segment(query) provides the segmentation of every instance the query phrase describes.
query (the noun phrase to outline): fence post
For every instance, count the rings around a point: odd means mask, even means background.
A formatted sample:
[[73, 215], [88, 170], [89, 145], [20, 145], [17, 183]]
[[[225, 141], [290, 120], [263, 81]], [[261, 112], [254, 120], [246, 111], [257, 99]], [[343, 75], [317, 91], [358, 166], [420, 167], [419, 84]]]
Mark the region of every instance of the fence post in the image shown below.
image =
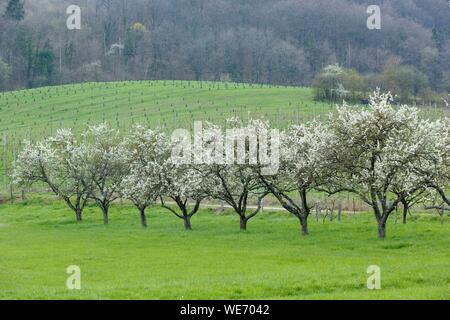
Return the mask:
[[10, 201], [12, 205], [14, 202], [13, 187], [12, 183], [11, 185], [10, 183]]
[[338, 206], [338, 222], [340, 223], [342, 220], [342, 203], [339, 203]]

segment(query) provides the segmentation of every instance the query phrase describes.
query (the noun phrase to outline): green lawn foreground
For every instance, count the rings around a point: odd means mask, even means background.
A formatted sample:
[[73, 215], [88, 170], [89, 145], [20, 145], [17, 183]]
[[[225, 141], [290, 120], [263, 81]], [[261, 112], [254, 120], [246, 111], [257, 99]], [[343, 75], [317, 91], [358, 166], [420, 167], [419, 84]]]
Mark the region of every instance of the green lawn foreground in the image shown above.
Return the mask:
[[[149, 209], [149, 230], [140, 229], [138, 216], [133, 207], [117, 205], [111, 211], [110, 226], [103, 226], [100, 213], [96, 207], [88, 207], [83, 223], [78, 224], [62, 203], [39, 199], [13, 205], [0, 204], [0, 299], [450, 299], [450, 221], [447, 217], [443, 225], [435, 215], [418, 215], [405, 226], [391, 219], [388, 226], [388, 239], [377, 240], [375, 221], [371, 214], [346, 215], [342, 222], [317, 222], [311, 217], [311, 236], [300, 237], [298, 221], [285, 213], [262, 213], [249, 223], [248, 233], [240, 232], [238, 218], [230, 212], [221, 215], [209, 209], [203, 210], [192, 220], [194, 231], [184, 232], [182, 221], [159, 208]], [[69, 291], [66, 287], [66, 267], [77, 264], [81, 269], [81, 290]], [[381, 267], [382, 289], [377, 291], [368, 290], [366, 286], [368, 275], [366, 271], [369, 265], [377, 265]]]

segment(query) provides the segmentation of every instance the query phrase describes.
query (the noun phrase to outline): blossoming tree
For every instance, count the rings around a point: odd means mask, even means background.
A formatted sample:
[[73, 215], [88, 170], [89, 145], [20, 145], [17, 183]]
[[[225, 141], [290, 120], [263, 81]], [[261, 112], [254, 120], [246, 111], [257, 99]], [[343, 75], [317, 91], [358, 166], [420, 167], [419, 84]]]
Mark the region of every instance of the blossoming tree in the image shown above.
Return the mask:
[[293, 215], [298, 218], [301, 226], [301, 232], [304, 236], [309, 234], [308, 223], [308, 218], [311, 212], [312, 207], [309, 202], [309, 196], [311, 192], [323, 185], [324, 177], [328, 172], [328, 168], [326, 165], [326, 149], [330, 138], [330, 134], [326, 127], [318, 123], [314, 122], [309, 124], [292, 126], [283, 132], [281, 136], [282, 140], [280, 169], [278, 174], [273, 176], [268, 176], [260, 175], [261, 179], [269, 190], [286, 210]]
[[[206, 172], [207, 186], [203, 191], [211, 198], [222, 201], [229, 205], [240, 218], [240, 230], [246, 231], [248, 222], [261, 211], [263, 198], [269, 193], [259, 176], [259, 172], [262, 168], [260, 149], [267, 147], [270, 130], [270, 124], [266, 121], [250, 119], [247, 124], [237, 118], [227, 119], [227, 140], [214, 141], [219, 137], [223, 137], [223, 130], [216, 125], [209, 124], [205, 131], [204, 148], [209, 151], [204, 154], [204, 161], [206, 165], [201, 167], [201, 171]], [[256, 206], [251, 210], [249, 203], [252, 199], [256, 199]]]
[[102, 210], [104, 223], [106, 226], [109, 222], [109, 210], [111, 203], [119, 198], [121, 194], [122, 184], [129, 171], [129, 166], [127, 157], [128, 153], [125, 144], [120, 136], [118, 131], [111, 129], [105, 124], [101, 124], [94, 126], [90, 126], [87, 131], [83, 136], [83, 148], [79, 151], [84, 153], [82, 157], [84, 169], [87, 173], [90, 183], [89, 196], [98, 206]]
[[[162, 207], [184, 221], [185, 230], [192, 230], [191, 219], [199, 211], [201, 203], [206, 197], [206, 195], [203, 191], [205, 181], [204, 176], [190, 165], [173, 163], [169, 160], [163, 164], [161, 182], [162, 180], [162, 188], [160, 194], [160, 198]], [[174, 205], [167, 203], [167, 199], [171, 200]]]
[[166, 160], [169, 153], [169, 147], [166, 136], [158, 130], [147, 129], [141, 125], [137, 125], [132, 128], [125, 141], [127, 149], [130, 169], [129, 173], [125, 178], [122, 184], [122, 194], [136, 206], [140, 214], [141, 225], [145, 228], [147, 227], [146, 209], [157, 201], [161, 194], [163, 185], [162, 181], [164, 165], [162, 161]]
[[90, 183], [87, 175], [83, 167], [84, 158], [79, 155], [82, 148], [79, 143], [75, 138], [71, 130], [61, 129], [54, 136], [34, 144], [29, 141], [25, 143], [25, 147], [19, 155], [14, 164], [13, 180], [18, 184], [32, 184], [36, 182], [40, 182], [44, 183], [59, 197], [64, 201], [69, 208], [75, 212], [76, 220], [81, 222], [83, 211], [87, 202], [90, 188]]
[[421, 165], [421, 161], [431, 153], [426, 147], [429, 141], [427, 133], [431, 125], [428, 121], [420, 119], [418, 109], [405, 106], [393, 107], [390, 102], [392, 98], [390, 94], [383, 94], [377, 90], [370, 99], [369, 108], [362, 110], [353, 108], [345, 105], [339, 108], [336, 116], [331, 118], [331, 129], [334, 136], [334, 143], [329, 146], [329, 163], [335, 172], [329, 176], [328, 181], [334, 191], [345, 191], [356, 194], [368, 205], [372, 208], [378, 224], [378, 235], [381, 239], [386, 237], [386, 225], [390, 215], [402, 201], [422, 191], [425, 186], [425, 179], [414, 170]]

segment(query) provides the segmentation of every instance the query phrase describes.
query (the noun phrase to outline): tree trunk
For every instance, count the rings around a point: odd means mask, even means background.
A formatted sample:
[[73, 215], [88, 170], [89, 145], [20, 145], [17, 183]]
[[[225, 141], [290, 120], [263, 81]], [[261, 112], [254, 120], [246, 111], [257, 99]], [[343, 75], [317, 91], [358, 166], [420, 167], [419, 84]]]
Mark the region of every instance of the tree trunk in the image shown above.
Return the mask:
[[103, 212], [104, 225], [108, 225], [109, 223], [109, 219], [108, 208], [102, 208]]
[[145, 213], [145, 209], [140, 209], [140, 216], [141, 224], [143, 228], [147, 228], [148, 227], [147, 222], [146, 214]]
[[386, 238], [386, 223], [382, 217], [378, 222], [378, 236], [381, 240], [382, 239]]
[[247, 229], [247, 224], [248, 220], [244, 217], [241, 216], [240, 219], [240, 230], [242, 231], [246, 231]]
[[76, 220], [77, 222], [81, 222], [82, 220], [82, 210], [79, 208], [77, 208], [75, 214], [76, 212]]
[[310, 212], [310, 208], [308, 207], [307, 198], [307, 192], [305, 189], [301, 189], [299, 192], [302, 205], [302, 211], [300, 211], [298, 216], [300, 220], [301, 226], [301, 232], [303, 236], [309, 235], [308, 224], [308, 219]]
[[302, 235], [307, 236], [305, 235], [309, 235], [308, 224], [307, 218], [300, 218], [301, 230]]
[[404, 205], [403, 206], [403, 224], [406, 224], [407, 222], [408, 207]]
[[185, 217], [184, 215], [184, 220], [185, 230], [190, 231], [188, 230], [192, 230], [191, 221], [191, 216], [187, 215]]

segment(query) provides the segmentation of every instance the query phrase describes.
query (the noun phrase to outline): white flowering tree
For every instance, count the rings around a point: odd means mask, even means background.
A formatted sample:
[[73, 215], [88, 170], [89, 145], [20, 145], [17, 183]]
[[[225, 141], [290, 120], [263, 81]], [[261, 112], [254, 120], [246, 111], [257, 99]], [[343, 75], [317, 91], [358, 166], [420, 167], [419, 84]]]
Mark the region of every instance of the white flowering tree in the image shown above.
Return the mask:
[[163, 170], [165, 168], [164, 163], [168, 158], [170, 151], [166, 136], [158, 130], [147, 129], [140, 125], [133, 127], [126, 139], [126, 143], [130, 170], [129, 173], [125, 178], [122, 184], [122, 194], [134, 204], [139, 211], [140, 215], [141, 224], [145, 229], [147, 225], [146, 209], [157, 201], [163, 190], [163, 186], [162, 177], [164, 177]]
[[[209, 166], [208, 172], [211, 183], [208, 184], [209, 188], [204, 191], [212, 198], [222, 201], [231, 206], [240, 219], [240, 228], [243, 232], [247, 230], [247, 223], [261, 211], [263, 198], [268, 194], [263, 183], [259, 178], [257, 171], [250, 167], [245, 165], [220, 165], [214, 164]], [[251, 199], [256, 199], [256, 208], [249, 209]]]
[[[206, 173], [207, 183], [204, 192], [213, 199], [222, 201], [229, 205], [240, 218], [240, 229], [246, 232], [248, 222], [260, 212], [262, 207], [262, 201], [269, 192], [260, 178], [259, 173], [262, 168], [261, 163], [258, 158], [258, 152], [260, 149], [260, 143], [269, 143], [268, 139], [260, 139], [268, 137], [270, 133], [270, 126], [268, 122], [264, 121], [251, 119], [245, 124], [239, 119], [233, 118], [227, 120], [227, 127], [229, 135], [227, 137], [228, 141], [216, 141], [217, 136], [223, 136], [222, 130], [216, 125], [210, 124], [206, 131], [204, 143], [205, 148], [210, 151], [204, 153], [204, 160], [207, 165], [200, 167], [201, 171]], [[256, 206], [250, 210], [250, 200], [256, 200]], [[221, 161], [221, 159], [226, 159], [227, 155], [236, 155], [229, 161]], [[254, 163], [249, 159], [252, 157], [251, 150], [253, 150]], [[221, 153], [222, 158], [218, 160], [217, 153]], [[238, 155], [241, 156], [242, 161], [238, 161]], [[241, 142], [241, 148], [238, 146]]]
[[274, 176], [267, 176], [261, 175], [262, 180], [268, 189], [278, 200], [284, 209], [299, 219], [302, 235], [309, 235], [308, 222], [308, 218], [313, 207], [310, 203], [309, 198], [311, 192], [323, 185], [324, 178], [329, 172], [326, 161], [326, 152], [328, 144], [330, 140], [330, 134], [326, 127], [317, 122], [301, 125], [296, 125], [289, 128], [282, 133], [281, 158], [280, 169], [278, 174]]
[[371, 96], [369, 107], [363, 110], [351, 108], [345, 105], [339, 108], [337, 116], [331, 118], [331, 127], [334, 138], [328, 149], [330, 163], [335, 172], [328, 179], [329, 184], [335, 192], [346, 191], [357, 195], [372, 208], [378, 224], [378, 236], [383, 239], [386, 235], [386, 226], [389, 216], [403, 200], [422, 192], [425, 186], [425, 179], [418, 174], [416, 169], [421, 166], [421, 162], [429, 154], [427, 133], [433, 123], [419, 119], [419, 109], [403, 106], [394, 109], [390, 102], [392, 98], [390, 94], [383, 94], [377, 91]]
[[111, 129], [105, 124], [102, 124], [94, 126], [90, 126], [87, 131], [83, 136], [83, 144], [81, 150], [84, 169], [87, 172], [90, 189], [89, 196], [98, 206], [102, 211], [105, 226], [109, 223], [109, 210], [112, 203], [120, 197], [122, 184], [129, 171], [129, 166], [128, 153], [125, 144], [121, 138], [118, 131]]
[[[201, 203], [206, 197], [206, 195], [203, 191], [204, 185], [206, 181], [203, 174], [190, 165], [186, 164], [182, 164], [172, 163], [170, 157], [163, 165], [161, 173], [162, 188], [160, 194], [160, 198], [162, 207], [184, 221], [185, 230], [192, 230], [191, 218], [199, 211]], [[167, 199], [169, 199], [172, 203], [167, 203]]]
[[74, 211], [77, 221], [82, 221], [82, 214], [88, 199], [90, 184], [87, 176], [82, 165], [79, 151], [80, 147], [71, 130], [63, 129], [57, 131], [56, 135], [35, 144], [26, 141], [24, 150], [20, 153], [14, 164], [13, 180], [18, 184], [32, 184], [37, 182], [41, 182], [45, 184], [59, 197], [65, 202], [70, 209]]
[[414, 168], [414, 172], [425, 179], [428, 190], [431, 193], [429, 198], [436, 199], [441, 199], [442, 204], [438, 205], [435, 204], [431, 207], [441, 208], [444, 204], [450, 207], [450, 196], [446, 192], [450, 185], [450, 118], [446, 118], [433, 122], [429, 122], [425, 128], [424, 132], [427, 142], [425, 146], [426, 150], [421, 160]]

